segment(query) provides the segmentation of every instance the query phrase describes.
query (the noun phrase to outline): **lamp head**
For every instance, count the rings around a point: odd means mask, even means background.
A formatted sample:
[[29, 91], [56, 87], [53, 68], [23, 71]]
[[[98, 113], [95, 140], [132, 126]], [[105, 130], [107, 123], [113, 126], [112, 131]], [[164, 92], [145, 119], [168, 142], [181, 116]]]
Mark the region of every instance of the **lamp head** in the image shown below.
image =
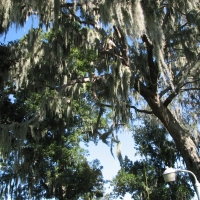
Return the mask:
[[166, 167], [166, 169], [163, 174], [163, 175], [165, 182], [171, 182], [176, 180], [176, 170], [173, 168]]

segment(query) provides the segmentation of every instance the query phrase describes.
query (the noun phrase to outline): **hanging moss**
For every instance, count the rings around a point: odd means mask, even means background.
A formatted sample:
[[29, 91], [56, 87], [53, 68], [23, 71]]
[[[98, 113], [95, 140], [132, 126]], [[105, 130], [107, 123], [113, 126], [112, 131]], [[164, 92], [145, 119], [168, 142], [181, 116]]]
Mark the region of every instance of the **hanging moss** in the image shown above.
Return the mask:
[[[200, 28], [199, 7], [198, 1], [169, 0], [165, 1], [137, 0], [121, 1], [117, 0], [89, 1], [82, 0], [70, 2], [58, 0], [45, 1], [37, 0], [33, 1], [1, 0], [0, 5], [0, 32], [6, 32], [11, 24], [15, 24], [17, 28], [25, 25], [26, 20], [29, 15], [37, 15], [39, 19], [38, 29], [33, 29], [16, 44], [11, 45], [12, 53], [18, 62], [9, 63], [9, 70], [0, 69], [0, 76], [3, 80], [0, 85], [11, 90], [6, 94], [19, 94], [23, 91], [30, 91], [38, 97], [28, 96], [23, 105], [29, 105], [24, 116], [24, 121], [17, 122], [13, 121], [2, 125], [0, 130], [4, 155], [11, 149], [11, 135], [15, 135], [18, 139], [15, 144], [20, 147], [28, 135], [37, 141], [44, 136], [48, 129], [43, 127], [49, 118], [53, 118], [57, 122], [61, 120], [69, 120], [76, 115], [73, 110], [73, 104], [74, 100], [80, 101], [83, 97], [96, 109], [104, 105], [112, 108], [114, 125], [128, 122], [132, 116], [132, 108], [131, 103], [143, 109], [149, 110], [147, 102], [153, 101], [158, 98], [157, 106], [160, 100], [167, 105], [166, 100], [171, 103], [169, 97], [173, 96], [174, 101], [172, 107], [168, 106], [177, 121], [182, 125], [185, 120], [192, 125], [194, 124], [187, 118], [196, 119], [190, 112], [189, 116], [185, 110], [193, 110], [198, 114], [199, 110], [198, 97], [194, 92], [199, 86], [199, 66], [198, 62], [200, 53], [199, 42], [199, 32]], [[97, 138], [95, 124], [91, 119], [87, 119], [88, 126], [81, 129], [92, 133]], [[144, 102], [144, 92], [140, 95], [143, 87], [151, 94]], [[44, 33], [43, 25], [50, 29]], [[86, 88], [84, 93], [82, 89], [84, 83]], [[4, 141], [9, 141], [6, 147]], [[6, 64], [1, 61], [0, 66]], [[53, 129], [53, 134], [57, 133]]]

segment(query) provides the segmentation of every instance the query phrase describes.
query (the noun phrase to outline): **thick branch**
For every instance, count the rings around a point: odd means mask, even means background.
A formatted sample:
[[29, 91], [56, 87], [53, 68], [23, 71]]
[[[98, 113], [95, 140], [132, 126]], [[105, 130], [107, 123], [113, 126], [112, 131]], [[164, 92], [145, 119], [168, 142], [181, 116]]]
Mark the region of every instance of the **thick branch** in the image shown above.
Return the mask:
[[104, 110], [101, 106], [100, 109], [99, 113], [95, 127], [94, 131], [95, 133], [98, 129], [100, 122], [100, 120]]
[[157, 84], [159, 71], [158, 70], [158, 66], [154, 63], [153, 58], [153, 47], [152, 43], [148, 40], [147, 36], [144, 34], [142, 37], [143, 42], [146, 44], [148, 57], [148, 63], [150, 75], [151, 80], [150, 85], [151, 83], [150, 87], [151, 85], [151, 89], [155, 94], [157, 91]]
[[165, 104], [163, 105], [167, 107], [178, 94], [178, 91], [176, 92], [171, 93], [168, 97], [164, 102], [163, 104]]
[[164, 89], [164, 90], [159, 93], [160, 98], [164, 95], [173, 88], [170, 86]]
[[198, 81], [200, 80], [195, 80], [193, 81], [189, 81], [185, 83], [180, 87], [179, 87], [173, 92], [172, 92], [164, 102], [163, 104], [166, 106], [168, 106], [172, 101], [179, 93], [180, 92], [188, 91], [193, 90], [200, 90], [200, 88], [196, 87], [192, 88], [188, 88], [182, 89], [181, 88], [188, 84], [190, 84]]
[[149, 98], [155, 98], [155, 96], [156, 94], [151, 90], [146, 87], [140, 80], [136, 78], [134, 84], [134, 88], [140, 95], [144, 97], [145, 101], [146, 100]]

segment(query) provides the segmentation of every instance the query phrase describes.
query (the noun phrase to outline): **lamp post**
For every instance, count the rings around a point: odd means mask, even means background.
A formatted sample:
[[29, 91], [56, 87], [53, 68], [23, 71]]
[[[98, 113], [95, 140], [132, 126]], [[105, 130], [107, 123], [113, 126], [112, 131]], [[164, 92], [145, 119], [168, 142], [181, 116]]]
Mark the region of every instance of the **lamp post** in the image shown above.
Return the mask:
[[176, 180], [176, 173], [179, 172], [186, 172], [190, 174], [194, 177], [195, 181], [195, 187], [198, 198], [198, 200], [200, 200], [200, 184], [197, 179], [194, 173], [188, 170], [175, 169], [173, 168], [166, 167], [166, 169], [163, 174], [163, 175], [165, 182], [171, 182]]

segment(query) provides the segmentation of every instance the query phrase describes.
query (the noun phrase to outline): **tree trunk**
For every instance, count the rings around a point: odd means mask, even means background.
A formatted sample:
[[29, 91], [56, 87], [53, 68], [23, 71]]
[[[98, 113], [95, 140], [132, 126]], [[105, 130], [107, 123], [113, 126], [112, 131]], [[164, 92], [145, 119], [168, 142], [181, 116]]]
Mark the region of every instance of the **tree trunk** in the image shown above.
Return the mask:
[[[176, 145], [178, 151], [179, 151], [185, 162], [188, 170], [192, 171], [197, 177], [197, 178], [200, 182], [200, 158], [195, 144], [191, 137], [191, 134], [182, 127], [181, 127], [179, 123], [169, 110], [160, 99], [159, 95], [149, 89], [142, 83], [138, 80], [136, 80], [134, 85], [134, 89], [139, 92], [141, 96], [145, 99], [152, 110], [153, 114], [158, 117], [158, 118], [163, 124], [173, 139]], [[194, 180], [192, 180], [193, 182], [194, 184]]]
[[181, 127], [179, 123], [175, 118], [170, 111], [160, 100], [158, 95], [154, 98], [144, 98], [146, 99], [154, 114], [158, 117], [170, 134], [174, 141], [178, 150], [183, 158], [186, 164], [188, 170], [192, 171], [197, 177], [198, 180], [200, 180], [200, 172], [199, 174], [200, 168], [200, 158], [195, 144], [191, 137], [191, 133], [187, 132], [183, 127]]

